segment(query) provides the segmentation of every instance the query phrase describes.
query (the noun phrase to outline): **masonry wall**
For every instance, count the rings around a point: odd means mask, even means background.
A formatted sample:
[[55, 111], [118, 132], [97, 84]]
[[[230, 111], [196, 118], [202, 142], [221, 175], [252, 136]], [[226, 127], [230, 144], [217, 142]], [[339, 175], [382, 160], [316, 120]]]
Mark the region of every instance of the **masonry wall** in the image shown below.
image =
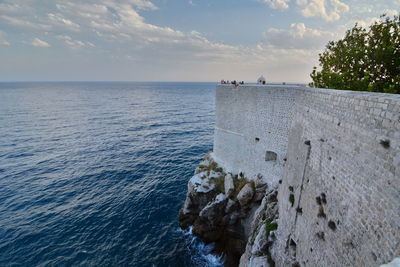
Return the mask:
[[259, 86], [255, 85], [249, 86], [241, 86], [235, 87], [231, 85], [218, 85], [216, 92], [216, 122], [213, 155], [217, 162], [227, 170], [233, 173], [243, 172], [248, 177], [253, 179], [259, 174], [270, 184], [276, 184], [282, 175], [287, 148], [289, 130], [294, 113], [294, 105], [299, 87], [295, 86]]
[[[216, 160], [230, 172], [244, 172], [246, 176], [254, 178], [259, 174], [272, 185], [279, 184], [279, 217], [277, 239], [272, 249], [272, 254], [278, 266], [286, 266], [297, 263], [303, 266], [375, 266], [389, 262], [395, 257], [400, 255], [400, 95], [318, 89], [290, 86], [240, 86], [236, 88], [229, 85], [217, 86], [216, 107], [216, 124], [213, 153]], [[277, 160], [271, 160], [275, 152]]]
[[273, 256], [280, 267], [296, 262], [303, 266], [375, 266], [389, 262], [395, 257], [400, 255], [400, 96], [396, 95], [302, 88], [296, 100], [295, 109], [288, 140], [287, 160], [279, 189], [279, 216], [277, 240], [273, 249]]

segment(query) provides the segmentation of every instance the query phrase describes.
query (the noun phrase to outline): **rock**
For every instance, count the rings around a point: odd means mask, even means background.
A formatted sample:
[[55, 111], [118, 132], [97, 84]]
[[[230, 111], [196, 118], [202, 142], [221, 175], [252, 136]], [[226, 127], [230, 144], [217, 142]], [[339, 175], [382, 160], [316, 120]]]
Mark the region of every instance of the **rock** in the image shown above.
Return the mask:
[[269, 267], [270, 265], [268, 263], [268, 257], [266, 256], [262, 256], [260, 257], [251, 257], [248, 266], [251, 267]]
[[237, 196], [237, 198], [239, 202], [242, 207], [245, 206], [250, 203], [254, 195], [254, 189], [252, 184], [251, 183], [247, 183], [240, 191]]
[[265, 184], [257, 187], [256, 185], [256, 187], [254, 201], [257, 202], [261, 201], [265, 195], [266, 191], [266, 190], [268, 186], [269, 185]]
[[200, 172], [191, 177], [189, 181], [189, 185], [188, 190], [193, 191], [195, 191], [199, 193], [207, 193], [211, 191], [215, 188], [215, 184], [210, 182], [210, 178], [213, 178], [205, 172]]
[[257, 256], [245, 257], [245, 254], [243, 254], [240, 260], [240, 262], [239, 267], [268, 267], [270, 266], [268, 262], [268, 256]]
[[228, 201], [225, 208], [225, 213], [232, 213], [232, 212], [237, 210], [241, 207], [239, 207], [238, 202], [234, 201], [235, 200], [228, 199]]
[[228, 197], [230, 197], [234, 191], [234, 184], [233, 179], [231, 174], [227, 174], [225, 177], [224, 183], [225, 195]]
[[233, 225], [234, 224], [238, 221], [239, 217], [240, 214], [237, 212], [232, 212], [229, 216], [229, 225]]
[[265, 195], [266, 191], [268, 188], [268, 184], [263, 180], [263, 176], [260, 174], [258, 174], [256, 179], [255, 180], [255, 194], [254, 201], [257, 202], [261, 201]]
[[206, 205], [200, 212], [198, 216], [206, 218], [212, 225], [218, 224], [217, 223], [221, 218], [222, 220], [222, 216], [224, 213], [225, 207], [227, 200], [227, 199], [223, 193], [220, 193], [220, 194], [216, 196], [215, 200]]
[[380, 265], [380, 267], [400, 267], [400, 257], [396, 257], [398, 258], [393, 259], [391, 262], [386, 264]]
[[267, 244], [266, 231], [265, 224], [261, 224], [258, 233], [255, 238], [254, 240], [254, 244], [252, 246], [251, 252], [253, 255], [260, 256], [264, 254], [267, 248]]
[[270, 191], [266, 193], [267, 202], [270, 203], [274, 203], [278, 202], [277, 195], [278, 195], [278, 191], [276, 190], [270, 190]]

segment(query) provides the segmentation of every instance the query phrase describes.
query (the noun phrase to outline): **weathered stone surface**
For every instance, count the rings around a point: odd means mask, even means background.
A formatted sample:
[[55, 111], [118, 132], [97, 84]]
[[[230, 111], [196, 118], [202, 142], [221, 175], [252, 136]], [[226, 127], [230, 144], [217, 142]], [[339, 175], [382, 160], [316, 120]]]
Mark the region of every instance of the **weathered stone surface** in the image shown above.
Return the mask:
[[251, 183], [247, 183], [240, 191], [237, 196], [237, 199], [242, 207], [245, 206], [250, 203], [254, 195], [254, 188], [252, 184]]
[[[400, 165], [394, 162], [400, 151], [400, 97], [396, 95], [312, 89], [302, 89], [296, 101], [296, 107], [288, 139], [287, 159], [278, 195], [279, 205], [279, 218], [277, 236], [272, 252], [278, 266], [287, 266], [297, 261], [300, 265], [317, 266], [377, 266], [390, 261], [400, 254], [399, 242], [400, 238]], [[384, 125], [390, 110], [397, 110], [397, 121], [392, 119], [392, 126]], [[290, 198], [294, 200], [292, 205]]]
[[267, 243], [266, 232], [265, 224], [261, 224], [261, 226], [259, 226], [258, 232], [254, 240], [254, 244], [252, 246], [251, 250], [251, 254], [258, 256], [263, 255], [266, 251], [267, 247]]
[[268, 187], [268, 185], [266, 184], [262, 184], [257, 186], [256, 185], [254, 200], [256, 202], [261, 201], [265, 195], [266, 191], [266, 190]]
[[240, 210], [240, 207], [237, 201], [236, 201], [229, 199], [228, 200], [227, 204], [225, 208], [225, 213], [227, 213], [228, 214], [238, 210], [239, 208]]
[[380, 267], [400, 267], [400, 257], [394, 259], [392, 259], [394, 260], [389, 263], [380, 265]]
[[268, 257], [266, 256], [260, 256], [256, 257], [252, 257], [250, 258], [248, 266], [259, 267], [269, 267], [270, 265], [268, 263]]
[[228, 197], [230, 197], [232, 194], [234, 190], [234, 184], [232, 176], [229, 172], [225, 177], [224, 183], [225, 195]]
[[199, 216], [205, 218], [211, 222], [215, 222], [219, 220], [220, 219], [216, 217], [221, 217], [221, 214], [223, 214], [225, 209], [226, 204], [228, 200], [224, 194], [221, 193], [216, 196], [214, 200], [209, 203], [200, 211]]
[[[237, 209], [228, 201], [221, 215], [221, 220], [204, 235], [217, 237], [226, 244], [233, 243], [237, 254], [240, 249], [240, 239], [248, 241], [240, 262], [241, 266], [260, 266], [274, 260], [277, 266], [305, 265], [310, 266], [376, 266], [389, 262], [400, 253], [398, 242], [400, 238], [399, 224], [400, 218], [400, 168], [400, 97], [395, 95], [319, 89], [289, 86], [242, 86], [238, 89], [222, 85], [217, 87], [216, 126], [213, 153], [227, 172], [237, 173], [242, 171], [255, 182], [254, 195], [248, 203], [242, 202]], [[254, 231], [277, 212], [279, 207], [278, 230], [272, 234], [277, 238], [272, 244], [267, 243], [268, 251], [271, 255], [260, 257], [252, 253], [259, 253], [257, 246], [263, 242]], [[195, 190], [185, 204], [183, 210], [192, 217], [190, 221], [200, 225], [210, 224], [209, 219], [200, 220], [198, 214], [218, 193], [213, 187], [207, 194], [213, 197], [199, 197], [200, 192]], [[263, 194], [258, 185], [258, 179], [272, 187], [279, 185], [279, 194], [268, 190], [260, 205]], [[265, 161], [267, 151], [276, 152], [276, 159]], [[206, 184], [198, 186], [199, 190], [208, 189]], [[253, 209], [259, 206], [252, 221]], [[199, 174], [204, 168], [198, 168]]]
[[[241, 255], [240, 266], [242, 267], [253, 266], [255, 267], [259, 265], [252, 265], [253, 263], [256, 264], [260, 263], [261, 259], [265, 260], [269, 257], [258, 257], [261, 255], [270, 255], [270, 248], [274, 241], [274, 239], [268, 239], [266, 231], [266, 222], [271, 222], [276, 220], [278, 215], [277, 204], [277, 199], [271, 196], [276, 196], [277, 190], [269, 190], [266, 195], [262, 200], [258, 208], [254, 214], [253, 219], [250, 225], [251, 233], [247, 242], [245, 252]], [[256, 262], [250, 260], [253, 258], [259, 258]], [[272, 258], [268, 261], [273, 262]], [[267, 264], [267, 261], [264, 263]], [[274, 234], [270, 234], [271, 236]]]

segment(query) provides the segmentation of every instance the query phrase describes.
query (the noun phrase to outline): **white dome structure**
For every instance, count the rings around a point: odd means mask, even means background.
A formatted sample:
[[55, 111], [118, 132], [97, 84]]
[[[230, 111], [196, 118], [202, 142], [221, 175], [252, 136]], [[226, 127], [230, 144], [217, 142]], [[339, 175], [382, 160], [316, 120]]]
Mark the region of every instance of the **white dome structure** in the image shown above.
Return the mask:
[[262, 74], [262, 76], [258, 78], [257, 83], [260, 84], [265, 84], [266, 82], [266, 80], [264, 76]]

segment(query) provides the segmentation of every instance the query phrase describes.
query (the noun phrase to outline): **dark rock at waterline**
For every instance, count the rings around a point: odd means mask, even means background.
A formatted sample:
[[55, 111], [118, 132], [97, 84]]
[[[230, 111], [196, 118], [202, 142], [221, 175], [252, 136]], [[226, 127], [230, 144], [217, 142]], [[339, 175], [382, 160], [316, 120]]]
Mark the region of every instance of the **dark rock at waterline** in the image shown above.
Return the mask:
[[235, 183], [239, 184], [237, 175], [225, 174], [221, 168], [215, 163], [210, 156], [206, 156], [197, 169], [195, 175], [189, 180], [187, 196], [185, 203], [179, 214], [179, 220], [182, 228], [192, 227], [193, 234], [199, 237], [206, 243], [214, 243], [216, 252], [224, 255], [224, 266], [238, 266], [241, 256], [245, 251], [246, 245], [248, 241], [250, 230], [250, 224], [254, 213], [260, 205], [261, 199], [263, 199], [267, 188], [266, 184], [250, 182], [241, 177], [241, 187], [235, 190]]

